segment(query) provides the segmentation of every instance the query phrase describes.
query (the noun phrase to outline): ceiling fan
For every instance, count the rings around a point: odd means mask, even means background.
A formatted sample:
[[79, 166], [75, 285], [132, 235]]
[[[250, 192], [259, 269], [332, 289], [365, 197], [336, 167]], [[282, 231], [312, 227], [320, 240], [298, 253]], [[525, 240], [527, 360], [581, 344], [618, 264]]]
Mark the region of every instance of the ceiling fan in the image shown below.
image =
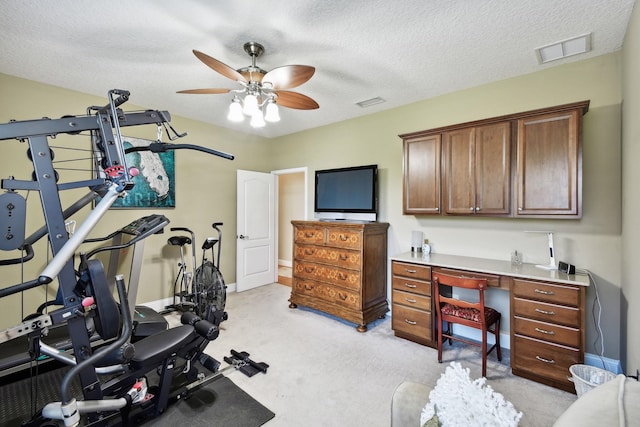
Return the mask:
[[[256, 42], [246, 42], [243, 49], [252, 59], [252, 65], [236, 70], [218, 60], [207, 55], [197, 50], [193, 50], [194, 55], [207, 66], [224, 76], [239, 83], [242, 87], [238, 89], [215, 88], [182, 90], [176, 93], [191, 94], [221, 94], [233, 92], [234, 97], [230, 105], [228, 119], [234, 121], [242, 121], [246, 115], [251, 117], [251, 125], [255, 127], [261, 127], [265, 125], [264, 121], [279, 121], [278, 105], [284, 107], [303, 110], [319, 109], [318, 103], [311, 98], [300, 93], [287, 90], [301, 85], [309, 80], [313, 75], [315, 71], [314, 67], [303, 65], [289, 65], [278, 67], [268, 72], [256, 65], [256, 58], [264, 54], [264, 47]], [[238, 98], [240, 94], [245, 94], [243, 99]], [[263, 117], [262, 106], [266, 110]]]

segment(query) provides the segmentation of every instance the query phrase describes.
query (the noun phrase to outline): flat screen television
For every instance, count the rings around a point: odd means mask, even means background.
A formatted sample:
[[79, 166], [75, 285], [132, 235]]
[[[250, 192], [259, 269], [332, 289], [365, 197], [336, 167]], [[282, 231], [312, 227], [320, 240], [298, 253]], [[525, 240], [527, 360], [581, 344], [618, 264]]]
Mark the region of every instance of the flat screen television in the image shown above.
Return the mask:
[[377, 221], [377, 165], [366, 165], [362, 166], [320, 170], [315, 171], [315, 189], [314, 214], [316, 219], [325, 220], [344, 220]]

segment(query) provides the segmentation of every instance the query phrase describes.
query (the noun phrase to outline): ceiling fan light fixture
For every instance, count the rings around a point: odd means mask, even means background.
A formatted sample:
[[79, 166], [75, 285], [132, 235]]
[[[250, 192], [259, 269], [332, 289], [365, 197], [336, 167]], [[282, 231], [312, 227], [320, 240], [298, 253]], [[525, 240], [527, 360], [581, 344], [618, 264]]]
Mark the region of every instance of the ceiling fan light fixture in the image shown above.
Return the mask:
[[237, 97], [234, 97], [229, 107], [227, 119], [233, 122], [242, 122], [244, 119], [243, 109], [242, 105], [240, 101]]
[[304, 65], [288, 65], [277, 67], [269, 71], [264, 70], [256, 65], [256, 58], [264, 54], [264, 47], [256, 42], [249, 42], [244, 44], [244, 50], [252, 59], [250, 66], [239, 69], [235, 69], [212, 57], [197, 50], [193, 50], [194, 55], [209, 68], [241, 85], [242, 89], [213, 88], [182, 90], [177, 93], [194, 94], [219, 94], [233, 92], [234, 96], [229, 107], [227, 119], [234, 122], [242, 122], [245, 115], [250, 117], [250, 125], [255, 128], [260, 128], [266, 126], [266, 122], [280, 122], [279, 107], [291, 108], [301, 110], [310, 110], [319, 108], [318, 103], [304, 94], [287, 90], [300, 86], [309, 80], [315, 73], [315, 67]]
[[243, 103], [243, 113], [249, 116], [253, 116], [255, 112], [259, 111], [258, 100], [255, 94], [250, 93], [245, 96]]
[[264, 120], [268, 122], [279, 122], [280, 120], [279, 110], [278, 107], [273, 99], [269, 99], [266, 104]]
[[253, 128], [261, 128], [265, 126], [266, 124], [263, 116], [261, 111], [258, 109], [252, 114], [250, 124]]

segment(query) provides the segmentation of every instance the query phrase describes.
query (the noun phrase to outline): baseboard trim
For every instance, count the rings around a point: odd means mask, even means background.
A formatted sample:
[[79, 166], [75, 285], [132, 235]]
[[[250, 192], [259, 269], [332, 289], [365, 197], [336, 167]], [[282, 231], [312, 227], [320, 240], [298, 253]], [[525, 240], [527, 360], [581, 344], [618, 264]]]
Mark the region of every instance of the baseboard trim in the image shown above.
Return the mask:
[[[482, 341], [482, 336], [481, 331], [461, 325], [460, 324], [453, 325], [454, 334], [469, 339], [473, 341], [480, 342]], [[509, 332], [501, 331], [500, 334], [500, 347], [504, 349], [510, 349], [510, 336]], [[494, 343], [492, 334], [488, 334], [489, 344], [490, 346]]]
[[278, 261], [278, 265], [281, 266], [287, 267], [291, 268], [292, 266], [292, 261], [288, 260], [279, 259]]
[[622, 374], [623, 372], [620, 360], [611, 359], [606, 357], [602, 357], [598, 355], [587, 353], [585, 353], [585, 364], [607, 370], [613, 373], [618, 374]]
[[[159, 312], [165, 310], [166, 307], [173, 304], [173, 298], [170, 297], [166, 298], [153, 301], [138, 304], [136, 305], [141, 305], [149, 307]], [[231, 284], [227, 284], [227, 293], [236, 292], [236, 282]]]

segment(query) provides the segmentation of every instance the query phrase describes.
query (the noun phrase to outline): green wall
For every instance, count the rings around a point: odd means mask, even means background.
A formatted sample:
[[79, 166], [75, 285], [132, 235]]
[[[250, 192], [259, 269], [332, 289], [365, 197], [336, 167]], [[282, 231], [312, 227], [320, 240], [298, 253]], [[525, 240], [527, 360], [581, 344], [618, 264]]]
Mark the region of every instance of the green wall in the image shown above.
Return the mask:
[[[211, 226], [213, 222], [223, 222], [224, 240], [221, 271], [229, 283], [235, 282], [235, 248], [234, 239], [236, 224], [236, 169], [270, 171], [268, 165], [264, 162], [269, 146], [266, 139], [211, 126], [204, 123], [173, 116], [171, 122], [178, 132], [188, 132], [188, 136], [176, 142], [200, 145], [233, 154], [236, 160], [231, 161], [194, 151], [186, 150], [175, 151], [176, 173], [176, 208], [155, 211], [141, 210], [110, 210], [89, 237], [105, 236], [138, 218], [153, 213], [161, 213], [170, 219], [169, 227], [188, 227], [196, 233], [198, 253], [197, 258], [200, 263], [199, 246], [207, 236], [217, 236]], [[5, 123], [12, 119], [19, 120], [37, 119], [42, 117], [59, 118], [65, 115], [83, 115], [89, 105], [105, 105], [108, 98], [88, 95], [0, 74], [0, 123]], [[173, 234], [167, 229], [165, 234], [151, 236], [147, 240], [138, 302], [146, 302], [170, 297], [180, 255], [177, 247], [166, 245], [167, 238]], [[0, 167], [3, 179], [12, 174], [18, 179], [30, 179], [32, 168], [26, 156], [27, 144], [10, 141], [0, 141]], [[0, 311], [13, 314], [0, 317], [0, 328], [20, 322], [23, 314], [15, 310], [22, 305], [20, 294], [0, 299]], [[28, 196], [27, 235], [44, 224], [37, 193]], [[47, 260], [46, 242], [44, 238], [35, 247], [37, 258], [26, 264], [24, 278], [36, 278]], [[89, 148], [89, 137], [60, 135], [49, 143], [54, 146]], [[122, 135], [156, 139], [156, 126], [123, 127]], [[3, 267], [2, 286], [17, 284], [23, 274], [19, 266]], [[44, 300], [43, 290], [37, 289], [25, 294], [26, 314]], [[89, 161], [81, 165], [86, 170], [75, 173], [61, 170], [62, 182], [74, 179], [89, 179], [91, 165]], [[68, 206], [87, 191], [87, 190], [62, 192], [63, 207]], [[131, 93], [131, 100], [121, 107], [126, 111], [155, 108], [158, 106], [136, 107], [135, 93]], [[57, 161], [67, 156], [81, 157], [87, 154], [54, 148]], [[127, 258], [123, 257], [121, 272], [128, 276]], [[90, 211], [87, 206], [75, 218], [79, 220]], [[55, 288], [48, 293], [55, 296]], [[17, 251], [9, 257], [17, 257]], [[65, 179], [72, 173], [73, 178]]]
[[[621, 119], [620, 54], [616, 53], [547, 69], [531, 74], [453, 93], [406, 106], [279, 138], [273, 146], [271, 167], [276, 170], [289, 167], [308, 166], [311, 177], [315, 169], [373, 163], [377, 163], [380, 170], [380, 220], [389, 222], [389, 255], [409, 250], [411, 230], [422, 230], [436, 252], [507, 260], [511, 251], [518, 250], [524, 254], [525, 262], [546, 263], [548, 258], [546, 237], [523, 232], [527, 230], [553, 230], [555, 234], [556, 257], [593, 272], [603, 307], [602, 327], [605, 332], [605, 356], [620, 360], [621, 176]], [[584, 216], [579, 220], [526, 220], [408, 216], [402, 214], [402, 143], [399, 134], [573, 102], [590, 99], [590, 109], [584, 118], [583, 171]], [[593, 345], [597, 338], [594, 320], [588, 315], [587, 350], [591, 353], [600, 353]], [[491, 303], [505, 313], [509, 312], [507, 293], [492, 292]], [[596, 290], [592, 287], [587, 291], [589, 314]], [[308, 182], [308, 191], [312, 193], [312, 182]], [[312, 199], [308, 207], [312, 213]]]
[[628, 26], [623, 51], [622, 85], [623, 91], [623, 112], [622, 129], [623, 141], [622, 152], [623, 156], [622, 169], [623, 182], [622, 189], [623, 198], [622, 219], [622, 296], [621, 300], [622, 310], [622, 320], [621, 324], [623, 347], [623, 354], [627, 355], [626, 370], [628, 374], [637, 375], [640, 364], [640, 326], [632, 314], [637, 308], [636, 303], [640, 303], [640, 284], [635, 271], [635, 263], [640, 257], [640, 223], [637, 218], [640, 207], [640, 193], [638, 186], [640, 175], [637, 165], [637, 160], [640, 156], [640, 86], [638, 78], [640, 74], [640, 8], [635, 7]]
[[[311, 178], [315, 169], [377, 163], [380, 171], [380, 220], [389, 222], [389, 255], [409, 250], [411, 230], [422, 230], [429, 239], [435, 252], [504, 259], [515, 249], [524, 253], [525, 262], [546, 262], [546, 239], [523, 231], [528, 230], [554, 230], [557, 258], [593, 272], [603, 309], [601, 323], [604, 331], [605, 357], [622, 359], [620, 327], [622, 229], [621, 120], [621, 54], [617, 53], [550, 68], [541, 67], [539, 72], [457, 92], [394, 109], [270, 140], [244, 135], [201, 123], [176, 117], [172, 122], [178, 131], [189, 131], [189, 143], [200, 144], [235, 154], [238, 160], [232, 162], [181, 152], [177, 153], [177, 209], [166, 211], [174, 226], [191, 226], [200, 237], [208, 235], [210, 221], [221, 220], [229, 237], [235, 233], [235, 169], [248, 169], [264, 171], [308, 167]], [[398, 134], [589, 99], [592, 105], [584, 120], [584, 216], [580, 221], [448, 218], [402, 215], [402, 145]], [[0, 106], [0, 122], [84, 112], [87, 105], [103, 104], [103, 99], [0, 75], [1, 98], [13, 100]], [[145, 256], [144, 268], [145, 292], [138, 301], [153, 300], [168, 296], [177, 260], [173, 251], [165, 245], [166, 236], [153, 236], [156, 242]], [[95, 233], [104, 234], [144, 214], [138, 211], [113, 211]], [[228, 284], [235, 280], [235, 249], [232, 238], [228, 238], [223, 256], [223, 273]], [[594, 345], [597, 329], [589, 314], [586, 351], [600, 353]], [[507, 293], [498, 291], [491, 294], [492, 303], [505, 313], [509, 310]], [[0, 157], [0, 168], [6, 172], [13, 161], [14, 154]], [[9, 284], [19, 281], [21, 273], [14, 268]], [[595, 296], [595, 287], [587, 291], [589, 309]], [[0, 301], [0, 309], [17, 306], [16, 300], [11, 305]], [[155, 138], [154, 127], [145, 135], [131, 135]], [[310, 179], [306, 187], [312, 195], [312, 183]], [[308, 209], [311, 213], [313, 200], [309, 200]]]

